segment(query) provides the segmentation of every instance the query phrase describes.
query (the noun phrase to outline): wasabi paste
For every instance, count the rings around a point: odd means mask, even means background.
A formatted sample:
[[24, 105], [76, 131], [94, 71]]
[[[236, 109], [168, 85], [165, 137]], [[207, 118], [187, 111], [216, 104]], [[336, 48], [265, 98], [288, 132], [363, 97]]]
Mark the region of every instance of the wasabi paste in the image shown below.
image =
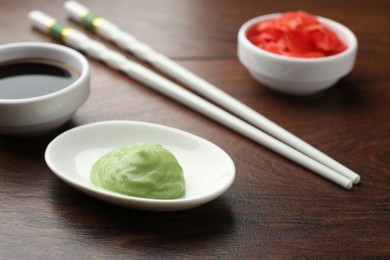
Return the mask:
[[115, 192], [127, 195], [145, 198], [158, 199], [175, 199], [184, 196], [185, 190], [185, 182], [182, 168], [172, 153], [159, 144], [135, 144], [117, 148], [106, 154], [96, 161], [91, 170], [90, 177], [93, 184], [99, 187]]

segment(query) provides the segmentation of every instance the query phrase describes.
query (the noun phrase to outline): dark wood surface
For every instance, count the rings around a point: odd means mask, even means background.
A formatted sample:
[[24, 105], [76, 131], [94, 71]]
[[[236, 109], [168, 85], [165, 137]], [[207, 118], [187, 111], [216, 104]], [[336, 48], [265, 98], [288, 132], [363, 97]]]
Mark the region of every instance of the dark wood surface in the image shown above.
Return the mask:
[[[360, 184], [347, 191], [251, 141], [159, 94], [96, 61], [90, 60], [92, 73], [90, 98], [69, 123], [49, 134], [35, 138], [0, 137], [0, 259], [75, 259], [86, 258], [175, 259], [192, 258], [243, 259], [303, 257], [328, 258], [390, 257], [390, 119], [390, 47], [390, 2], [386, 0], [316, 1], [183, 0], [101, 1], [83, 0], [84, 4], [122, 27], [144, 42], [218, 86], [225, 91], [360, 174], [362, 179]], [[136, 120], [162, 124], [181, 129], [208, 139], [229, 153], [237, 167], [237, 176], [231, 188], [219, 198], [203, 206], [188, 211], [165, 213], [137, 211], [107, 204], [80, 193], [58, 179], [47, 167], [43, 157], [46, 146], [58, 134], [78, 125], [113, 119]], [[236, 34], [241, 24], [250, 18], [263, 14], [299, 9], [339, 21], [354, 31], [359, 41], [359, 49], [355, 69], [330, 90], [306, 97], [292, 97], [272, 92], [253, 80], [236, 58]], [[31, 28], [27, 15], [32, 9], [39, 9], [79, 29], [78, 25], [67, 19], [61, 1], [0, 0], [0, 43], [27, 41], [51, 42], [49, 38]]]

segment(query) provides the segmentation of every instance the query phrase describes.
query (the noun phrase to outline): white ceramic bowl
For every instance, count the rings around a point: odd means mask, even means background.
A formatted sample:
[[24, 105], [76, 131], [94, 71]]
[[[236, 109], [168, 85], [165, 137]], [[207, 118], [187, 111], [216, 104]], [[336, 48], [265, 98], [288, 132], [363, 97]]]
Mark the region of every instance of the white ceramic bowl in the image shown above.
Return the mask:
[[0, 45], [0, 64], [14, 61], [20, 59], [48, 59], [60, 62], [77, 70], [79, 77], [70, 85], [55, 92], [34, 97], [12, 99], [0, 98], [0, 134], [5, 135], [36, 135], [45, 133], [67, 122], [72, 116], [85, 102], [89, 95], [89, 88], [90, 70], [88, 62], [85, 57], [78, 52], [62, 45], [48, 43], [34, 42], [22, 42], [20, 43], [15, 43]]
[[[60, 179], [77, 189], [91, 196], [104, 201], [129, 208], [154, 211], [175, 211], [188, 209], [200, 206], [215, 199], [224, 193], [233, 183], [236, 171], [234, 163], [228, 154], [214, 144], [202, 138], [175, 128], [145, 122], [127, 121], [105, 121], [85, 125], [73, 128], [57, 136], [48, 146], [45, 153], [45, 159], [48, 166]], [[176, 199], [150, 199], [130, 196], [109, 191], [98, 187], [90, 182], [90, 171], [93, 164], [102, 156], [116, 147], [137, 143], [157, 143], [162, 145], [176, 157], [183, 169], [186, 189], [184, 197]]]
[[343, 52], [330, 56], [318, 58], [301, 58], [289, 57], [269, 52], [256, 46], [249, 41], [246, 35], [248, 29], [253, 25], [259, 22], [280, 16], [280, 13], [260, 16], [252, 19], [243, 24], [240, 29], [238, 35], [238, 57], [240, 61], [248, 70], [251, 75], [258, 81], [268, 87], [277, 91], [289, 94], [298, 95], [305, 95], [317, 92], [325, 89], [335, 84], [341, 78], [348, 74], [353, 68], [357, 51], [357, 40], [353, 32], [341, 24], [331, 20], [321, 17], [316, 17], [320, 22], [336, 33], [339, 38], [348, 46]]

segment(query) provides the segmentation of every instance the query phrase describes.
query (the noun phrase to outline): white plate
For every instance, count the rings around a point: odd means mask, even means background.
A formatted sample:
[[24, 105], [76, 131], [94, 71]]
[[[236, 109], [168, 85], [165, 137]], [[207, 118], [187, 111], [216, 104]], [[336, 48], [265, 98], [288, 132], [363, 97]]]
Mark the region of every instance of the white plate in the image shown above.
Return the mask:
[[[50, 169], [61, 179], [75, 188], [95, 198], [118, 205], [136, 209], [159, 211], [172, 211], [188, 209], [204, 204], [216, 198], [229, 188], [235, 178], [235, 167], [231, 158], [219, 147], [208, 141], [192, 134], [176, 129], [165, 126], [145, 122], [125, 121], [105, 121], [77, 127], [63, 133], [54, 139], [48, 146], [45, 153], [45, 160]], [[159, 143], [174, 154], [182, 167], [186, 183], [186, 193], [184, 197], [172, 200], [147, 199], [129, 196], [111, 192], [95, 186], [90, 182], [89, 173], [94, 162], [104, 154], [116, 147], [136, 143]]]

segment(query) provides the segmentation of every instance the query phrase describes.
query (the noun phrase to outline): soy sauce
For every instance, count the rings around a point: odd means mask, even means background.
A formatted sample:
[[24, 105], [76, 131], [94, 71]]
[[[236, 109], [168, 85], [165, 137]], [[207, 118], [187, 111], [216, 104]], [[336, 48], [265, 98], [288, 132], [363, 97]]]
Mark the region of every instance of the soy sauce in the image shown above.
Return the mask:
[[40, 59], [32, 60], [22, 60], [4, 63], [5, 64], [0, 64], [0, 99], [19, 99], [36, 97], [46, 95], [60, 90], [70, 85], [76, 81], [79, 76], [76, 70], [56, 61]]

